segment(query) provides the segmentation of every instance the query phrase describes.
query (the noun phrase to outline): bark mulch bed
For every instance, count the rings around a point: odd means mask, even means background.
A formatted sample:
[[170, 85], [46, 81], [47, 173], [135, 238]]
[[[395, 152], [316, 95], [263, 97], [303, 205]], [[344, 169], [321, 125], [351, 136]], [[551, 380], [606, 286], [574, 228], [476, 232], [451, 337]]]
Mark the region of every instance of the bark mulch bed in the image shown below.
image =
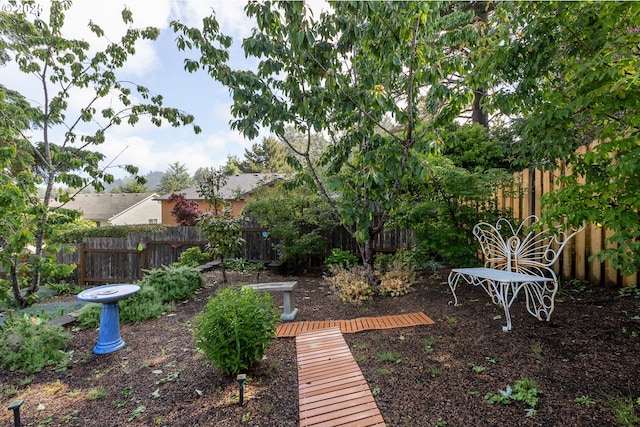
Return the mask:
[[[392, 426], [619, 426], [611, 403], [630, 398], [639, 414], [640, 382], [640, 300], [633, 295], [621, 297], [616, 289], [572, 286], [559, 294], [551, 322], [540, 322], [527, 313], [520, 299], [512, 308], [513, 331], [506, 333], [501, 330], [504, 321], [502, 309], [490, 303], [483, 290], [469, 286], [459, 287], [459, 306], [450, 306], [451, 295], [446, 282], [448, 270], [424, 271], [411, 294], [399, 298], [375, 298], [372, 302], [355, 305], [342, 303], [320, 277], [283, 277], [268, 273], [230, 273], [230, 284], [297, 280], [296, 303], [299, 308], [297, 320], [327, 320], [423, 312], [437, 323], [433, 325], [359, 332], [343, 335], [369, 384], [385, 422]], [[23, 398], [22, 425], [97, 426], [298, 426], [298, 398], [295, 342], [293, 338], [274, 339], [265, 357], [247, 376], [244, 406], [239, 406], [236, 379], [220, 375], [195, 348], [192, 330], [194, 316], [203, 309], [209, 296], [222, 286], [219, 271], [204, 273], [208, 286], [190, 300], [178, 305], [163, 317], [120, 328], [127, 347], [107, 355], [93, 355], [97, 330], [74, 330], [68, 349], [73, 351], [73, 363], [62, 373], [49, 368], [32, 376], [0, 370], [2, 407]], [[533, 379], [542, 393], [534, 416], [527, 416], [527, 405], [521, 402], [490, 404], [484, 395], [499, 392], [523, 379]], [[0, 425], [12, 425], [12, 411], [0, 411]], [[6, 391], [14, 387], [18, 394], [7, 396]], [[59, 300], [74, 300], [73, 295]]]

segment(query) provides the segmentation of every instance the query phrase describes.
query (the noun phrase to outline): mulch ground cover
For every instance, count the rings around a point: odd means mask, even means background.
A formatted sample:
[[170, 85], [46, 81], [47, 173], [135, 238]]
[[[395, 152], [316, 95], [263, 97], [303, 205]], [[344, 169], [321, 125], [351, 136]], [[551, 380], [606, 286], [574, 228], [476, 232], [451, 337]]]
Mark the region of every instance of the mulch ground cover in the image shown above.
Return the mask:
[[[458, 288], [459, 306], [450, 305], [451, 294], [445, 280], [449, 270], [424, 271], [411, 293], [405, 296], [380, 298], [357, 305], [342, 303], [320, 276], [284, 277], [268, 273], [230, 273], [230, 284], [297, 280], [296, 301], [299, 311], [296, 320], [330, 320], [424, 312], [436, 324], [344, 334], [346, 341], [370, 387], [386, 424], [392, 426], [624, 426], [616, 417], [615, 402], [631, 403], [630, 417], [640, 413], [640, 305], [635, 293], [621, 297], [617, 289], [574, 285], [561, 291], [551, 322], [541, 322], [529, 315], [520, 299], [511, 307], [513, 332], [503, 333], [504, 316], [501, 308], [492, 304], [482, 289], [467, 286]], [[69, 328], [73, 334], [68, 350], [73, 352], [73, 362], [63, 371], [48, 368], [35, 374], [1, 371], [0, 404], [5, 407], [22, 398], [21, 419], [24, 426], [298, 426], [298, 395], [295, 339], [289, 338], [274, 339], [263, 360], [247, 373], [243, 406], [238, 405], [238, 388], [235, 378], [219, 374], [194, 346], [193, 319], [222, 285], [219, 270], [203, 274], [208, 287], [159, 318], [120, 327], [127, 347], [106, 355], [92, 354], [98, 331]], [[498, 394], [524, 379], [533, 380], [541, 394], [533, 411], [522, 401], [506, 399], [510, 404], [490, 403], [486, 394]], [[0, 425], [12, 425], [12, 411], [0, 411]], [[71, 302], [76, 297], [67, 295], [47, 302]]]

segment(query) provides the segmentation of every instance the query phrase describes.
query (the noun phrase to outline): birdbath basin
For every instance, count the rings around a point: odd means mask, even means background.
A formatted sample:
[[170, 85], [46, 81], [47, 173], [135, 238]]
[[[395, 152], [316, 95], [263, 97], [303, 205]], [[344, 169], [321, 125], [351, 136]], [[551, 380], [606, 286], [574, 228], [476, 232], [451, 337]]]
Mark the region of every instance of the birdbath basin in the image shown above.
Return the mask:
[[92, 351], [96, 354], [104, 354], [112, 352], [122, 348], [125, 344], [120, 335], [119, 310], [118, 302], [122, 299], [126, 298], [134, 294], [140, 290], [139, 285], [127, 284], [116, 284], [114, 285], [106, 285], [88, 289], [81, 292], [76, 296], [78, 300], [102, 304], [98, 342]]

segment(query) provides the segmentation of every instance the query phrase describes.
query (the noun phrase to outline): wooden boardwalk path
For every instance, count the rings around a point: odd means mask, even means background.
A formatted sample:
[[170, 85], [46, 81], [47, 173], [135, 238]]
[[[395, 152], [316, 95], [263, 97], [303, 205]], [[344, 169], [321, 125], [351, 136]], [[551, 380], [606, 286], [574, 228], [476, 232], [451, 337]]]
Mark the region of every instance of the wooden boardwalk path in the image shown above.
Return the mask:
[[297, 334], [296, 339], [299, 391], [299, 403], [300, 427], [385, 427], [385, 423], [380, 413], [366, 381], [338, 327]]
[[422, 325], [434, 324], [435, 322], [423, 313], [420, 312], [407, 314], [376, 317], [367, 317], [345, 320], [309, 321], [284, 323], [277, 326], [277, 338], [294, 337], [302, 333], [330, 328], [339, 328], [340, 332], [345, 333], [353, 333], [368, 330], [384, 329]]

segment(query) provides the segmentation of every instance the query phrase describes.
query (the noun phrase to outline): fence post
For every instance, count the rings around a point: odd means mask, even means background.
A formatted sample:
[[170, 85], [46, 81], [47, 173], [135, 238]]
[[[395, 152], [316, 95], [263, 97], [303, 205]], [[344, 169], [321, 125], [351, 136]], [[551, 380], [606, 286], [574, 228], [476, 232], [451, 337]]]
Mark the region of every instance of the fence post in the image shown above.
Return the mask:
[[144, 270], [148, 270], [149, 268], [148, 249], [148, 245], [149, 239], [145, 237], [142, 241], [143, 245], [142, 246], [142, 250], [140, 253], [140, 262], [141, 268], [140, 277], [142, 278], [144, 275]]
[[86, 270], [86, 263], [85, 244], [83, 241], [79, 246], [79, 265], [78, 267], [79, 271], [78, 278], [78, 285], [83, 287], [85, 286]]

